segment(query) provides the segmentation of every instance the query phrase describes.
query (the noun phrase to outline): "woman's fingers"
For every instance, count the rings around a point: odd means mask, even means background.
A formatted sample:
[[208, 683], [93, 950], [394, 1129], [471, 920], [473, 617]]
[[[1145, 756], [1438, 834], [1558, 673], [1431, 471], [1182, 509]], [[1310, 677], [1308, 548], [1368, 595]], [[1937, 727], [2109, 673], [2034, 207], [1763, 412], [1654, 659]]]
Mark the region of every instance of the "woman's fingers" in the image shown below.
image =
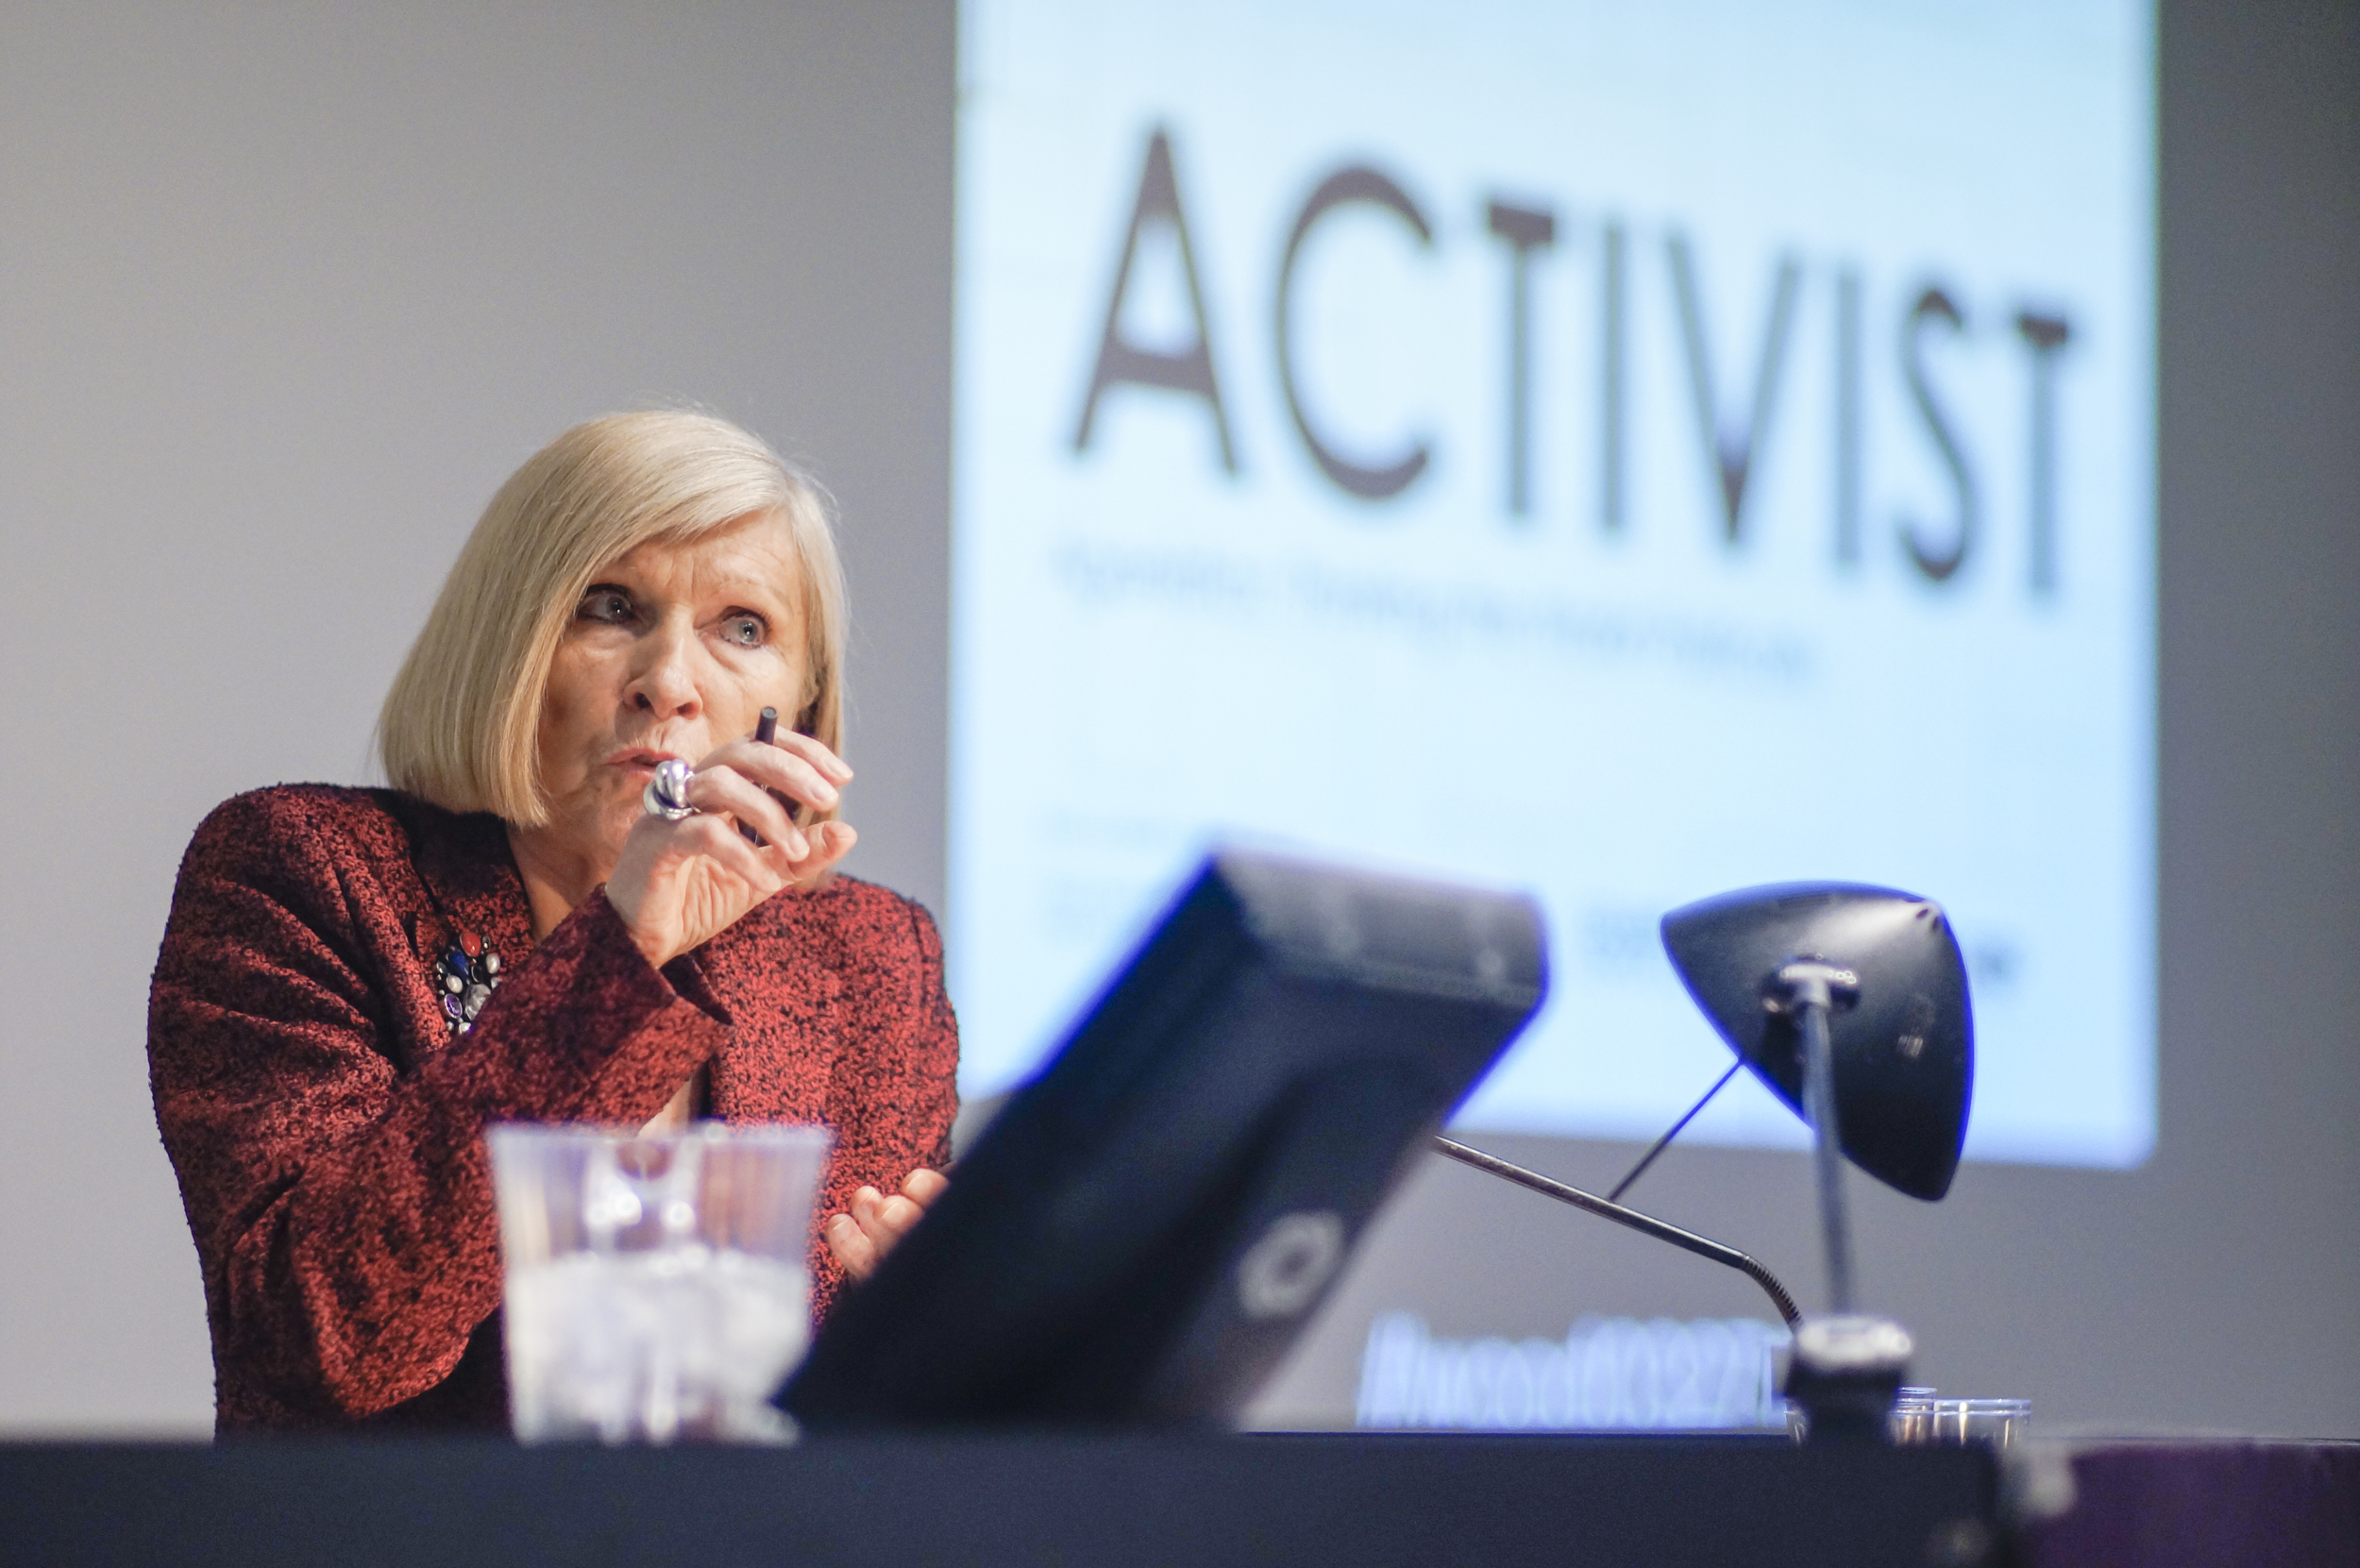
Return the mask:
[[688, 791], [689, 803], [705, 813], [725, 813], [756, 829], [770, 844], [782, 848], [790, 866], [804, 860], [811, 852], [809, 842], [776, 798], [728, 765], [701, 768], [693, 775]]
[[855, 1193], [852, 1208], [853, 1217], [872, 1241], [887, 1249], [924, 1215], [924, 1206], [902, 1193], [887, 1195], [871, 1187], [864, 1187]]
[[756, 846], [745, 839], [725, 818], [708, 815], [691, 820], [697, 822], [698, 851], [753, 887], [761, 899], [782, 890], [791, 880], [792, 856], [776, 845]]
[[848, 1211], [833, 1216], [822, 1230], [832, 1251], [853, 1277], [866, 1279], [887, 1252], [922, 1218], [927, 1206], [948, 1187], [945, 1177], [923, 1168], [911, 1172], [897, 1193], [886, 1195], [871, 1185], [856, 1189]]
[[[634, 825], [608, 885], [607, 896], [636, 932], [652, 896], [656, 909], [677, 904], [683, 875], [693, 875], [692, 863], [705, 859], [752, 890], [747, 904], [766, 899], [785, 887], [793, 878], [792, 862], [779, 848], [757, 848], [739, 835], [728, 818], [700, 813], [675, 823], [646, 817]], [[658, 934], [646, 931], [642, 941]]]
[[[840, 785], [851, 779], [851, 770], [824, 747], [805, 736], [782, 736], [777, 743], [766, 745], [750, 739], [733, 742], [717, 749], [698, 765], [699, 773], [714, 768], [730, 767], [765, 788], [777, 789], [822, 813], [835, 810], [840, 803]], [[804, 748], [788, 745], [789, 739], [807, 743]]]
[[910, 1199], [897, 1195], [889, 1199], [873, 1187], [864, 1186], [855, 1192], [849, 1211], [833, 1216], [823, 1230], [832, 1251], [854, 1278], [867, 1278], [890, 1249], [923, 1211]]
[[[689, 899], [691, 888], [702, 887], [734, 907], [724, 916], [710, 902], [704, 904], [708, 917], [719, 916], [715, 930], [733, 922], [747, 909], [783, 890], [793, 881], [790, 865], [783, 851], [773, 847], [756, 847], [741, 836], [727, 817], [700, 815], [669, 826], [650, 880], [665, 879], [672, 885], [671, 902]], [[745, 892], [733, 894], [725, 890], [728, 879], [742, 885]], [[709, 862], [700, 872], [696, 861]]]
[[806, 888], [816, 884], [843, 858], [856, 843], [858, 835], [849, 824], [836, 821], [816, 823], [805, 831], [812, 853], [792, 865], [790, 875], [798, 886]]
[[838, 1213], [831, 1218], [823, 1231], [831, 1251], [849, 1274], [855, 1279], [865, 1279], [872, 1273], [881, 1258], [878, 1249], [848, 1213]]
[[820, 883], [858, 840], [851, 827], [834, 821], [799, 826], [793, 818], [794, 799], [823, 812], [834, 810], [840, 799], [834, 780], [849, 779], [851, 772], [831, 750], [805, 736], [806, 747], [740, 741], [716, 750], [693, 773], [686, 793], [695, 813], [676, 822], [650, 816], [634, 820], [607, 885], [607, 895], [645, 953], [659, 966], [727, 928], [755, 904], [790, 886], [807, 889]]
[[809, 762], [838, 786], [853, 778], [852, 769], [830, 749], [813, 737], [795, 731], [776, 736], [772, 744], [775, 749], [792, 751]]

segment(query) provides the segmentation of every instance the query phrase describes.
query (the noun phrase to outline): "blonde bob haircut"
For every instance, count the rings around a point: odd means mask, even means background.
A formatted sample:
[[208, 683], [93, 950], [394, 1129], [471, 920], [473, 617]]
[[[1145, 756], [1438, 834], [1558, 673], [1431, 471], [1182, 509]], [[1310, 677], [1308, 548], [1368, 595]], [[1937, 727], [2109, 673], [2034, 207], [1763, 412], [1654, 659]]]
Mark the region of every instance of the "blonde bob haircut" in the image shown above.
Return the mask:
[[842, 750], [846, 595], [824, 491], [758, 438], [721, 419], [689, 411], [610, 414], [569, 429], [529, 460], [496, 494], [468, 539], [385, 700], [377, 733], [385, 777], [396, 787], [455, 812], [490, 812], [519, 827], [542, 827], [550, 816], [536, 744], [542, 705], [556, 650], [583, 594], [599, 571], [643, 543], [688, 543], [750, 517], [777, 517], [788, 526], [801, 579], [784, 597], [801, 607], [805, 677], [792, 728]]

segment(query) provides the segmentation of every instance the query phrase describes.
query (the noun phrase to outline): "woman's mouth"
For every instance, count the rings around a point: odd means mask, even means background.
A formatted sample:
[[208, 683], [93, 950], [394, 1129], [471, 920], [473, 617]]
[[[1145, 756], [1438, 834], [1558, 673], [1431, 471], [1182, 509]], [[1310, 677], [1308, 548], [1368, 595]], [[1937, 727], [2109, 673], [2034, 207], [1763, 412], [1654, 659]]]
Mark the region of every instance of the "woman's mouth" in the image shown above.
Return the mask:
[[666, 750], [633, 748], [616, 751], [606, 760], [606, 766], [627, 772], [647, 774], [651, 777], [658, 765], [665, 761], [675, 759], [679, 754]]

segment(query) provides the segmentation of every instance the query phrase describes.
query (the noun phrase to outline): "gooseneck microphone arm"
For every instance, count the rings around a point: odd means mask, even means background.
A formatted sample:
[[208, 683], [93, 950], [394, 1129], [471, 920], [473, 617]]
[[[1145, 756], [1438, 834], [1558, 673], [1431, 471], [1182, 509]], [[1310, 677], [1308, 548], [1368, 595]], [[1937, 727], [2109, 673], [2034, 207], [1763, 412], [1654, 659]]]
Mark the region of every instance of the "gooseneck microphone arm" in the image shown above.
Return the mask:
[[1799, 1322], [1800, 1314], [1787, 1290], [1766, 1268], [1747, 1254], [1542, 1175], [1439, 1135], [1430, 1140], [1434, 1151], [1469, 1166], [1741, 1272], [1748, 1276], [1766, 1293], [1790, 1329]]

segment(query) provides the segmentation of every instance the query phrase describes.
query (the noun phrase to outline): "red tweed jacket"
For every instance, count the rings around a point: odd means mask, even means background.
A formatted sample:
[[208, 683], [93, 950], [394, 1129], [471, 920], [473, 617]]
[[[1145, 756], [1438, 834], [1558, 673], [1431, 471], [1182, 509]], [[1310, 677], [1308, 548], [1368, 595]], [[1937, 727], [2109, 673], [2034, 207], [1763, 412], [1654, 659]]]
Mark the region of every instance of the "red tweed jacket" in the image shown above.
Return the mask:
[[[199, 1255], [214, 1359], [220, 1429], [379, 1424], [504, 1426], [507, 1412], [497, 1315], [503, 1283], [483, 1127], [499, 1120], [644, 1122], [700, 1064], [710, 1064], [709, 1113], [726, 1120], [823, 1121], [837, 1137], [822, 1201], [833, 1213], [862, 1182], [890, 1189], [913, 1167], [948, 1161], [957, 1042], [933, 921], [916, 902], [852, 878], [768, 901], [701, 949], [656, 970], [600, 893], [535, 945], [525, 892], [497, 818], [454, 815], [391, 791], [297, 784], [237, 797], [208, 817], [184, 859], [150, 995], [149, 1054], [157, 1115]], [[447, 1024], [435, 960], [469, 939], [500, 956], [500, 981], [464, 1035]], [[841, 1283], [841, 1272], [814, 1237], [815, 1301], [823, 1311]]]

